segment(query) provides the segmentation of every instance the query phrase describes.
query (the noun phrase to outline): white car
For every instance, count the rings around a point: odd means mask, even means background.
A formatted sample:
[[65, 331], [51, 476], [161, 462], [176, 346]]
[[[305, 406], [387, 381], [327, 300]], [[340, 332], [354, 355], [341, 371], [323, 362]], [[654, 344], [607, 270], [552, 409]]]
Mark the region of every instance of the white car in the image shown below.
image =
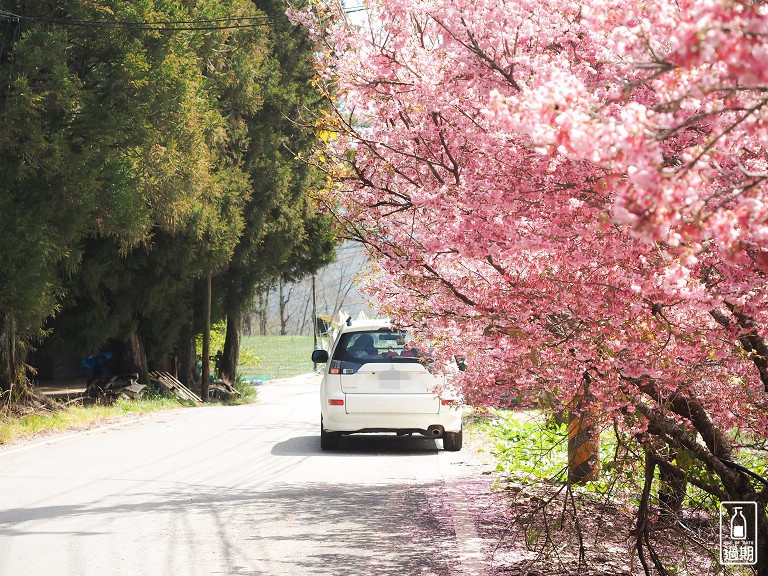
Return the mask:
[[418, 433], [433, 438], [442, 438], [444, 450], [457, 451], [462, 447], [462, 414], [456, 396], [437, 392], [443, 386], [445, 375], [432, 375], [429, 360], [409, 345], [405, 332], [391, 328], [389, 321], [378, 320], [350, 323], [342, 328], [335, 341], [330, 355], [326, 350], [315, 350], [312, 355], [312, 362], [326, 365], [320, 393], [321, 407], [321, 449], [326, 450], [337, 449], [342, 434], [392, 432], [400, 434]]

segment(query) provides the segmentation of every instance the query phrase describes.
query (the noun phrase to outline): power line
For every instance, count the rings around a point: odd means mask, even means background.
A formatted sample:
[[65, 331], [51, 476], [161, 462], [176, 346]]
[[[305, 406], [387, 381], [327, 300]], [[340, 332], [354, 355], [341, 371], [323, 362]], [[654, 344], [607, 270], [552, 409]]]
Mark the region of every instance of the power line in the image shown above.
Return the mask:
[[[207, 31], [254, 28], [271, 24], [269, 16], [243, 16], [222, 18], [167, 21], [89, 20], [67, 19], [22, 15], [0, 8], [0, 19], [22, 21], [73, 27], [151, 31]], [[364, 6], [356, 6], [343, 10], [347, 14], [365, 10]]]
[[138, 30], [149, 31], [201, 31], [252, 28], [268, 25], [272, 22], [267, 16], [244, 16], [223, 18], [167, 21], [89, 20], [65, 19], [35, 16], [28, 16], [16, 14], [0, 8], [0, 19], [13, 20], [73, 27]]

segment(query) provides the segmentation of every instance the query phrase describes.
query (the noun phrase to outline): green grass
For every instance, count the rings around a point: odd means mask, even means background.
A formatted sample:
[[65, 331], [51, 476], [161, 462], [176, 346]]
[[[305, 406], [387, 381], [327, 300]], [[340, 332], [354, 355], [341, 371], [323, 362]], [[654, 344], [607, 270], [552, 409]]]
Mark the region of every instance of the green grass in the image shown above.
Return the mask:
[[314, 366], [310, 359], [313, 349], [313, 336], [251, 336], [242, 338], [241, 347], [247, 357], [252, 355], [258, 358], [258, 362], [239, 366], [239, 372], [246, 379], [255, 378], [270, 380], [295, 376], [312, 372]]
[[99, 405], [85, 407], [81, 406], [71, 406], [52, 411], [37, 411], [24, 415], [14, 415], [0, 413], [0, 445], [11, 443], [48, 432], [83, 429], [95, 424], [99, 424], [131, 414], [138, 414], [179, 407], [184, 405], [174, 398], [159, 396], [152, 396], [133, 401], [120, 399], [111, 406]]

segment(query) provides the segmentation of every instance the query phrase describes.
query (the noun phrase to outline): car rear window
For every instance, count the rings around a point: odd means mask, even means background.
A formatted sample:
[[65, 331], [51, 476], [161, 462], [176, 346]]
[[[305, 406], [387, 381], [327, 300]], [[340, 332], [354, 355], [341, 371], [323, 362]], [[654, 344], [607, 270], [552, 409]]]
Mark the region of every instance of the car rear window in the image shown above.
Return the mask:
[[389, 330], [351, 332], [343, 333], [335, 350], [333, 359], [356, 364], [379, 362], [419, 362], [422, 356], [409, 340], [405, 332]]

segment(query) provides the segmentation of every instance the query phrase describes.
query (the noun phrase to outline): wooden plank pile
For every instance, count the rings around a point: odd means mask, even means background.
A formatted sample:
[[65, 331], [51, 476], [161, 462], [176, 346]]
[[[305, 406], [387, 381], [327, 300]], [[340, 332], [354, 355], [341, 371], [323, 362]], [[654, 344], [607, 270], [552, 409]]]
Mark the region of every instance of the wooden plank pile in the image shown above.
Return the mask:
[[200, 397], [188, 388], [172, 375], [166, 372], [156, 372], [150, 372], [151, 382], [160, 389], [172, 394], [180, 399], [189, 400], [196, 402], [203, 402]]

